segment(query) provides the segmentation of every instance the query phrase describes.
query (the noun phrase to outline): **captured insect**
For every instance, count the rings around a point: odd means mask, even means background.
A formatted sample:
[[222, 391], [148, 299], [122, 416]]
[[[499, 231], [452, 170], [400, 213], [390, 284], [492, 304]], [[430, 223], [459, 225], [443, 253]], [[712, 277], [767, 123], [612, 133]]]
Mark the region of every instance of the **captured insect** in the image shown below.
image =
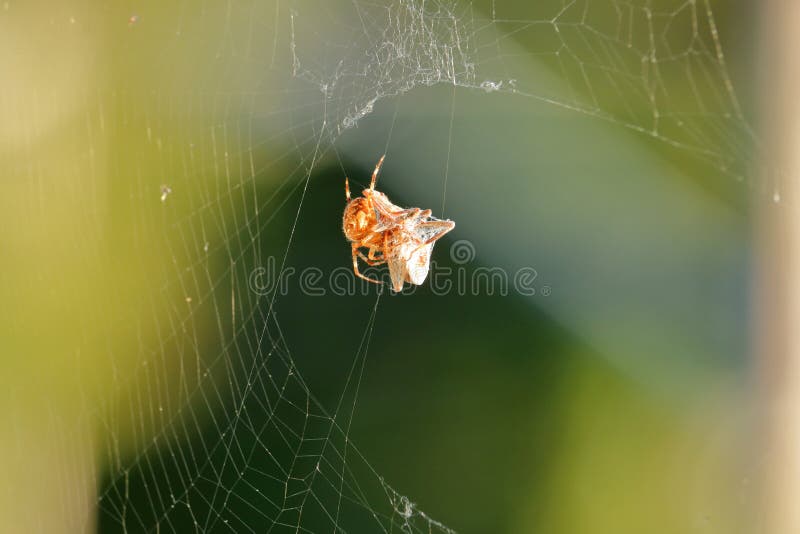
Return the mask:
[[[381, 282], [360, 273], [358, 266], [359, 258], [372, 267], [387, 263], [394, 292], [401, 291], [405, 282], [421, 286], [428, 274], [432, 249], [435, 242], [455, 227], [454, 221], [435, 219], [430, 209], [410, 208], [404, 209], [392, 203], [384, 193], [375, 190], [376, 179], [384, 160], [384, 154], [373, 171], [369, 188], [364, 190], [361, 197], [351, 199], [349, 183], [345, 177], [346, 206], [343, 217], [343, 230], [346, 237], [351, 243], [353, 267], [355, 275], [367, 281], [380, 284]], [[361, 252], [362, 248], [367, 249], [366, 256]]]

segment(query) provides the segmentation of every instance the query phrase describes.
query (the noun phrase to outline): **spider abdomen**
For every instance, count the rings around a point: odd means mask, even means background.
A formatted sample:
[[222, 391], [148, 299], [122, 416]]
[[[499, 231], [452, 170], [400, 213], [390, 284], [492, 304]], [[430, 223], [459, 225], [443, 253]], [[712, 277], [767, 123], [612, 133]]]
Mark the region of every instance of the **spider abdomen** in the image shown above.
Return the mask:
[[353, 200], [346, 206], [343, 218], [343, 231], [347, 239], [352, 242], [360, 241], [369, 234], [376, 221], [374, 215], [369, 208], [367, 200], [363, 198], [358, 198]]

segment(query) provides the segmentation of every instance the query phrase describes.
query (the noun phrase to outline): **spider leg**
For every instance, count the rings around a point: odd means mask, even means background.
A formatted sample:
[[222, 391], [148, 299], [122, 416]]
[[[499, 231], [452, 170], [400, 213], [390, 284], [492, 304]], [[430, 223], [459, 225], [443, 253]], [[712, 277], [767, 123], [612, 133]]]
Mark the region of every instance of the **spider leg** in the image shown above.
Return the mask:
[[360, 273], [357, 263], [358, 254], [359, 254], [356, 244], [352, 244], [352, 255], [354, 272], [356, 276], [372, 283], [381, 284], [381, 282], [377, 280], [368, 277]]
[[377, 251], [377, 247], [371, 245], [367, 256], [360, 252], [358, 254], [359, 257], [366, 262], [369, 266], [375, 266], [380, 265], [386, 263], [386, 260], [383, 256], [379, 257], [376, 256]]
[[362, 255], [364, 254], [360, 252], [359, 251], [358, 256], [360, 258], [366, 263], [370, 266], [375, 266], [384, 264], [387, 260], [380, 258], [371, 259], [366, 256]]
[[345, 186], [346, 200], [348, 203], [351, 199], [351, 194], [350, 192], [348, 179], [349, 178], [345, 177]]
[[371, 177], [370, 190], [374, 190], [375, 185], [377, 177], [378, 174], [385, 158], [385, 153], [380, 159], [375, 168]]
[[378, 192], [371, 193], [370, 190], [365, 190], [365, 196], [370, 196], [371, 199], [376, 210], [382, 215], [392, 217], [403, 216], [410, 213], [419, 212], [420, 208], [400, 208], [389, 201], [385, 194]]

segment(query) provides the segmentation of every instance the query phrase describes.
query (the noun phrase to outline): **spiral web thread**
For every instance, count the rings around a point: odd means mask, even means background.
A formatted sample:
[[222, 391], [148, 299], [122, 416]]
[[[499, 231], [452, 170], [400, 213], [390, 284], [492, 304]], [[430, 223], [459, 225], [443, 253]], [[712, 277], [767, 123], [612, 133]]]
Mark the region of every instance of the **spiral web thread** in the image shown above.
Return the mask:
[[[350, 440], [350, 429], [380, 298], [365, 319], [362, 337], [334, 408], [318, 400], [300, 373], [304, 356], [291, 352], [274, 309], [279, 294], [258, 295], [247, 284], [251, 270], [267, 253], [265, 242], [282, 213], [291, 221], [279, 250], [279, 272], [288, 266], [311, 177], [321, 159], [333, 155], [338, 136], [367, 118], [378, 104], [417, 88], [445, 84], [477, 92], [510, 94], [612, 122], [713, 165], [719, 172], [742, 178], [755, 142], [731, 83], [710, 0], [664, 1], [589, 0], [530, 2], [416, 0], [329, 2], [232, 0], [218, 7], [185, 4], [145, 37], [147, 16], [135, 21], [133, 46], [153, 39], [164, 55], [154, 63], [165, 71], [164, 84], [132, 96], [106, 95], [87, 115], [87, 143], [96, 131], [133, 132], [129, 160], [119, 162], [119, 173], [125, 176], [134, 236], [153, 236], [135, 245], [151, 288], [129, 320], [136, 368], [116, 374], [112, 386], [118, 397], [86, 411], [105, 431], [100, 443], [107, 471], [98, 502], [103, 526], [126, 532], [450, 532], [384, 480]], [[169, 67], [186, 55], [198, 57], [214, 75], [193, 86], [183, 85]], [[561, 83], [552, 85], [526, 77], [525, 60], [546, 65]], [[262, 182], [275, 168], [290, 168], [267, 193]], [[119, 116], [107, 111], [128, 97], [140, 106]], [[140, 161], [156, 162], [157, 176], [143, 176]], [[146, 256], [162, 258], [154, 272]]]

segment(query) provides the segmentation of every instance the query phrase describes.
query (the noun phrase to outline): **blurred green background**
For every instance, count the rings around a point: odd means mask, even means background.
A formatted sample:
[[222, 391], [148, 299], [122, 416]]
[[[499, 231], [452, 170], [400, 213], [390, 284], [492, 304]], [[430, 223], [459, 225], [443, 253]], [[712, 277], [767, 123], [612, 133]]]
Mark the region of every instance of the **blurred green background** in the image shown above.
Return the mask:
[[[0, 382], [0, 462], [6, 487], [0, 490], [2, 532], [437, 532], [447, 528], [466, 533], [751, 533], [756, 511], [749, 297], [753, 241], [750, 196], [773, 194], [771, 185], [753, 181], [755, 4], [746, 2], [603, 1], [365, 2], [276, 1], [18, 3], [0, 3], [0, 64], [6, 75], [0, 102], [0, 209], [3, 259]], [[351, 251], [341, 231], [345, 175], [358, 192], [381, 154], [388, 154], [377, 186], [399, 205], [426, 207], [458, 224], [434, 249], [434, 263], [472, 281], [479, 269], [535, 270], [534, 295], [478, 289], [437, 294], [428, 284], [400, 296], [373, 285], [339, 296], [327, 285], [332, 272], [348, 273]], [[300, 272], [319, 269], [324, 297], [301, 290]], [[259, 291], [280, 269], [293, 271], [283, 292]]]

